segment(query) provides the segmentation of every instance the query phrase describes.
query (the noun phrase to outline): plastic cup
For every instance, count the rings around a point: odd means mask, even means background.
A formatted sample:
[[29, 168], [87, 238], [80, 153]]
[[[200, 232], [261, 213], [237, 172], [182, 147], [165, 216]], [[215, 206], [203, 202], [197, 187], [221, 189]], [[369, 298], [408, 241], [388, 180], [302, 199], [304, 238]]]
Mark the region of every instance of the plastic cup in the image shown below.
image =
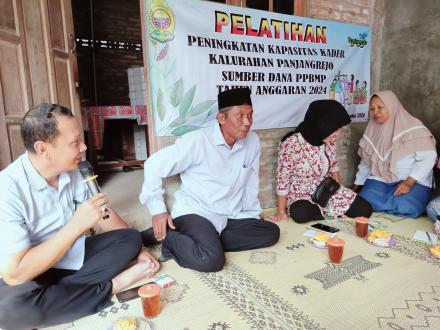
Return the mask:
[[345, 242], [343, 239], [334, 237], [335, 238], [329, 238], [327, 242], [329, 258], [330, 262], [335, 263], [340, 263], [342, 258]]
[[141, 298], [144, 316], [148, 318], [153, 318], [157, 316], [160, 312], [161, 308], [160, 293], [160, 286], [156, 284], [147, 284], [139, 288], [138, 294]]
[[365, 217], [357, 217], [355, 218], [356, 224], [356, 235], [359, 237], [365, 237], [368, 235], [368, 231], [369, 219]]

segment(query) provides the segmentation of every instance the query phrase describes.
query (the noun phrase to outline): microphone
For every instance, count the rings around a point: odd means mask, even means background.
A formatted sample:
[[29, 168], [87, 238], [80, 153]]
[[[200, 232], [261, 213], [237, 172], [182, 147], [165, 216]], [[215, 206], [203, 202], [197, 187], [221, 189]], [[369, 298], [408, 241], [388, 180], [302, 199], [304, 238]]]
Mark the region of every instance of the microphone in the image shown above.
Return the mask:
[[[101, 192], [101, 190], [96, 180], [97, 176], [94, 173], [92, 165], [88, 161], [84, 160], [79, 163], [78, 167], [81, 174], [83, 178], [83, 182], [85, 182], [92, 195], [93, 196], [94, 196]], [[109, 214], [105, 214], [103, 217], [104, 220], [109, 218]], [[104, 212], [108, 212], [108, 210], [106, 206]]]
[[86, 160], [79, 162], [78, 168], [84, 180], [82, 181], [87, 184], [88, 188], [93, 196], [101, 192], [101, 190], [96, 180], [97, 176], [94, 173], [92, 165]]

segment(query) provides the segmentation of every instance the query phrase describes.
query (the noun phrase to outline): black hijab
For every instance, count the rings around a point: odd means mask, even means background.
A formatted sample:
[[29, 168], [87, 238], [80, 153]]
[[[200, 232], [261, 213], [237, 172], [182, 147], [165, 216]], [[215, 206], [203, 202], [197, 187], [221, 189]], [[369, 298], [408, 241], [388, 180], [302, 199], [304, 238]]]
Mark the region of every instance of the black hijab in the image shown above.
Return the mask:
[[307, 142], [314, 146], [319, 146], [324, 144], [323, 140], [337, 130], [351, 122], [350, 118], [344, 107], [338, 101], [326, 99], [327, 100], [318, 100], [314, 101], [310, 104], [303, 120], [295, 130], [288, 133], [281, 139], [281, 143], [289, 137], [296, 133], [300, 132], [301, 134]]

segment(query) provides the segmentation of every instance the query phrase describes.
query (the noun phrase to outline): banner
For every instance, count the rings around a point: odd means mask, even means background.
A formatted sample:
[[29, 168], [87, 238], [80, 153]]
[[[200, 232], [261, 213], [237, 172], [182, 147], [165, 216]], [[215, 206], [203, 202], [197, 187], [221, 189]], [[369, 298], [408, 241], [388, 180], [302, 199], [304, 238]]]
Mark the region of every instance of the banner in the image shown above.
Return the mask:
[[151, 102], [157, 136], [173, 135], [178, 136], [203, 126], [215, 117], [218, 110], [216, 100], [218, 92], [238, 86], [247, 86], [251, 88], [254, 113], [253, 129], [267, 129], [297, 126], [302, 120], [310, 102], [319, 99], [335, 99], [344, 105], [353, 121], [367, 121], [370, 80], [371, 29], [367, 26], [338, 23], [225, 5], [206, 1], [184, 0], [146, 0], [147, 44]]

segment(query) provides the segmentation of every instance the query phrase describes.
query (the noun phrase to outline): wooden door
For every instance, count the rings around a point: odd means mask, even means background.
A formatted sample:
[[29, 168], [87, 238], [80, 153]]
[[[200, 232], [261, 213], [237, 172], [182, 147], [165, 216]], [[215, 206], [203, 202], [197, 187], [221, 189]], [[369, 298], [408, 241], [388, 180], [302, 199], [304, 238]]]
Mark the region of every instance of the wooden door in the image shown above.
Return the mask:
[[78, 78], [74, 39], [72, 11], [70, 0], [0, 0], [0, 150], [0, 170], [7, 166], [10, 162], [17, 158], [24, 150], [20, 134], [20, 124], [23, 116], [26, 111], [42, 102], [58, 103], [71, 109], [81, 121], [79, 98], [77, 90], [78, 84]]

